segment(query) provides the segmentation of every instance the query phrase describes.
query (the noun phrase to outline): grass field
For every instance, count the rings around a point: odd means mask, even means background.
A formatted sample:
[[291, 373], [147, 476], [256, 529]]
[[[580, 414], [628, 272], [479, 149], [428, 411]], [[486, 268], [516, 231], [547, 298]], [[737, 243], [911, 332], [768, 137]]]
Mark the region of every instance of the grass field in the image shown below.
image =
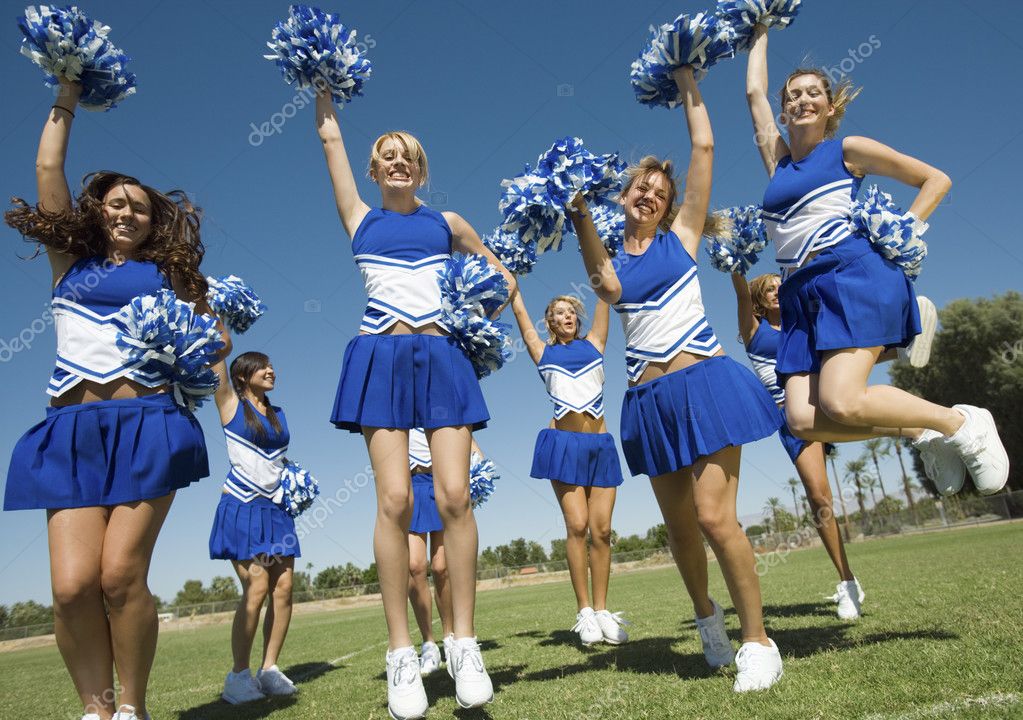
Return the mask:
[[[718, 718], [739, 719], [921, 718], [1023, 718], [1023, 526], [1018, 523], [858, 543], [849, 547], [850, 559], [867, 592], [863, 618], [853, 625], [840, 622], [822, 595], [834, 589], [834, 573], [822, 549], [794, 552], [762, 577], [767, 626], [785, 658], [785, 677], [769, 692], [737, 696], [731, 692], [732, 671], [711, 672], [704, 663], [690, 608], [675, 569], [642, 570], [612, 577], [612, 606], [633, 621], [629, 644], [581, 649], [569, 629], [574, 621], [574, 600], [567, 582], [480, 593], [478, 600], [478, 629], [496, 691], [496, 701], [483, 712], [458, 710], [453, 697], [453, 684], [443, 670], [425, 679], [432, 717], [487, 718]], [[294, 698], [231, 707], [218, 700], [224, 673], [230, 668], [229, 624], [163, 634], [150, 686], [150, 708], [155, 720], [386, 718], [383, 660], [386, 638], [381, 610], [373, 608], [295, 616], [283, 657], [285, 672], [298, 681], [300, 693]], [[0, 718], [77, 718], [74, 691], [55, 647], [0, 653]], [[730, 609], [718, 569], [711, 565], [712, 594]], [[732, 638], [739, 636], [735, 613], [726, 611]]]

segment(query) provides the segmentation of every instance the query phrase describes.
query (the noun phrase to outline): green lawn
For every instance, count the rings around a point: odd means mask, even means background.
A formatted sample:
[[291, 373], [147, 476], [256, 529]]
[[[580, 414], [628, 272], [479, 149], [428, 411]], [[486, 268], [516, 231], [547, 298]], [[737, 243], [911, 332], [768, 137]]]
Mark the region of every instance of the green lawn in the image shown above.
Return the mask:
[[[457, 710], [451, 681], [443, 670], [425, 679], [433, 717], [556, 718], [762, 718], [772, 720], [822, 718], [1023, 718], [1023, 524], [1018, 523], [866, 542], [849, 547], [850, 559], [866, 590], [865, 616], [854, 625], [838, 621], [823, 594], [834, 591], [834, 573], [822, 549], [795, 552], [761, 579], [768, 628], [785, 658], [785, 677], [771, 692], [738, 696], [731, 693], [731, 672], [713, 673], [705, 666], [682, 584], [673, 568], [635, 572], [612, 577], [612, 610], [622, 610], [633, 623], [628, 645], [582, 649], [573, 641], [574, 601], [567, 582], [480, 593], [478, 600], [478, 629], [497, 696], [486, 712]], [[383, 658], [386, 637], [380, 608], [296, 616], [281, 664], [302, 690], [295, 699], [231, 707], [218, 700], [224, 674], [229, 668], [229, 624], [162, 635], [150, 687], [150, 704], [155, 720], [290, 718], [386, 718]], [[74, 692], [55, 647], [0, 654], [0, 717], [77, 718]], [[717, 567], [711, 566], [712, 594], [730, 608]], [[737, 618], [729, 609], [726, 621], [737, 638]]]

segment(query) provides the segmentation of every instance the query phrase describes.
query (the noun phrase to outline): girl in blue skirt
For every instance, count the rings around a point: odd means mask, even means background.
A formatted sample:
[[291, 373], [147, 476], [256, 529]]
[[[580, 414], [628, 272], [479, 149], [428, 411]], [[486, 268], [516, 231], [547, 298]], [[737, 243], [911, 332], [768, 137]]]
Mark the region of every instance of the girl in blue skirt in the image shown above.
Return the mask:
[[[603, 389], [604, 379], [603, 355], [608, 333], [609, 305], [598, 299], [590, 333], [583, 335], [580, 320], [584, 310], [581, 301], [565, 294], [549, 301], [543, 317], [549, 335], [547, 342], [541, 340], [528, 313], [520, 291], [512, 299], [512, 307], [527, 350], [535, 362], [556, 410], [548, 428], [541, 430], [536, 441], [530, 476], [550, 481], [563, 513], [567, 532], [566, 551], [569, 570], [577, 602], [576, 632], [585, 646], [602, 641], [619, 645], [627, 640], [620, 614], [609, 612], [606, 607], [611, 555], [611, 519], [618, 486], [623, 482], [617, 451], [604, 419]], [[592, 604], [590, 598], [588, 575], [592, 581]], [[590, 540], [587, 555], [587, 530]]]
[[[179, 190], [164, 194], [128, 176], [107, 171], [86, 176], [83, 192], [73, 202], [63, 169], [81, 86], [61, 80], [61, 90], [44, 124], [36, 162], [39, 202], [35, 208], [22, 201], [4, 216], [8, 224], [43, 245], [52, 270], [52, 299], [58, 358], [47, 392], [51, 397], [45, 420], [28, 431], [15, 446], [7, 476], [4, 509], [46, 509], [56, 641], [85, 710], [84, 720], [133, 720], [146, 718], [146, 689], [157, 645], [157, 612], [147, 579], [153, 548], [176, 491], [209, 474], [202, 428], [190, 412], [177, 404], [165, 380], [124, 359], [116, 344], [122, 308], [134, 298], [172, 288], [179, 299], [195, 303], [196, 311], [206, 311], [206, 282], [198, 267], [204, 251], [199, 236], [199, 212]], [[119, 692], [115, 691], [113, 672], [116, 664]]]
[[[276, 374], [267, 355], [259, 352], [245, 352], [233, 360], [229, 372], [223, 361], [214, 367], [221, 381], [215, 397], [226, 440], [230, 468], [215, 515], [209, 543], [210, 559], [230, 559], [243, 589], [234, 617], [231, 642], [234, 666], [226, 676], [222, 698], [233, 705], [272, 695], [290, 695], [297, 692], [293, 682], [276, 666], [292, 615], [292, 590], [295, 558], [300, 557], [300, 547], [294, 520], [278, 501], [290, 435], [284, 410], [271, 404], [267, 393], [275, 387]], [[250, 670], [250, 655], [262, 607], [269, 596], [263, 628], [264, 641], [262, 664], [254, 679]]]
[[454, 620], [453, 666], [457, 701], [464, 707], [477, 707], [493, 700], [492, 685], [484, 667], [473, 624], [478, 537], [468, 489], [471, 431], [485, 426], [489, 416], [471, 363], [439, 322], [441, 314], [438, 272], [453, 251], [481, 254], [504, 275], [512, 291], [516, 283], [461, 216], [451, 211], [439, 212], [423, 204], [414, 194], [428, 179], [427, 155], [416, 138], [405, 132], [389, 132], [373, 143], [368, 173], [381, 191], [381, 207], [371, 208], [360, 198], [330, 96], [320, 93], [317, 102], [317, 124], [334, 190], [337, 208], [367, 289], [368, 303], [358, 335], [346, 347], [331, 421], [339, 428], [363, 433], [374, 471], [378, 499], [374, 547], [390, 641], [386, 657], [389, 712], [399, 718], [422, 717], [428, 706], [408, 628], [407, 603], [409, 576], [408, 531], [412, 508], [411, 478], [407, 462], [409, 429], [424, 427], [432, 456], [438, 510], [444, 524]]
[[789, 140], [782, 139], [767, 96], [767, 27], [756, 27], [747, 71], [747, 91], [758, 149], [771, 180], [764, 195], [763, 216], [786, 276], [780, 290], [782, 336], [778, 348], [777, 372], [784, 380], [788, 426], [800, 439], [825, 442], [848, 442], [880, 436], [910, 437], [921, 452], [927, 474], [942, 493], [954, 493], [962, 487], [967, 469], [981, 494], [999, 491], [1008, 480], [1008, 458], [989, 410], [968, 405], [942, 407], [889, 385], [866, 385], [877, 357], [890, 347], [905, 347], [921, 329], [913, 285], [899, 267], [876, 250], [868, 238], [854, 230], [849, 223], [850, 208], [864, 176], [874, 174], [890, 177], [920, 189], [905, 219], [920, 228], [952, 186], [949, 177], [939, 170], [866, 137], [833, 138], [846, 108], [857, 93], [846, 80], [834, 87], [825, 71], [801, 68], [790, 74], [781, 91], [782, 112]]
[[[713, 136], [709, 118], [690, 66], [676, 70], [673, 77], [681, 93], [692, 146], [683, 204], [676, 209], [677, 190], [671, 164], [649, 156], [630, 169], [620, 198], [625, 214], [625, 249], [612, 260], [596, 233], [584, 201], [577, 197], [571, 217], [579, 237], [587, 273], [594, 290], [620, 314], [626, 339], [626, 361], [629, 384], [622, 408], [621, 441], [632, 474], [648, 474], [668, 530], [671, 550], [693, 602], [707, 662], [715, 667], [737, 662], [736, 692], [768, 688], [782, 676], [782, 663], [777, 647], [766, 635], [752, 547], [737, 521], [736, 504], [741, 445], [775, 433], [782, 421], [773, 400], [751, 371], [725, 356], [705, 316], [697, 274], [696, 254], [706, 225], [712, 178]], [[718, 559], [740, 621], [743, 644], [736, 656], [726, 634], [722, 609], [708, 597], [707, 561], [701, 530]]]

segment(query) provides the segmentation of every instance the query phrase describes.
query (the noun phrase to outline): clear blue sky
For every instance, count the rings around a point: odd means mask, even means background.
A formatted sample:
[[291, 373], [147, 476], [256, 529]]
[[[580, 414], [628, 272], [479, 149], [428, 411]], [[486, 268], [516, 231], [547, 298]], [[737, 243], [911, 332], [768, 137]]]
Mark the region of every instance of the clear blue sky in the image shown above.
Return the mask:
[[[360, 436], [336, 430], [328, 422], [344, 347], [356, 330], [364, 305], [364, 291], [334, 207], [311, 108], [286, 108], [296, 92], [262, 56], [272, 25], [286, 14], [285, 2], [133, 3], [90, 0], [83, 8], [112, 27], [112, 39], [131, 55], [139, 93], [109, 113], [77, 112], [67, 170], [73, 188], [87, 171], [116, 168], [157, 187], [186, 189], [204, 209], [205, 273], [241, 275], [259, 290], [271, 310], [249, 333], [234, 340], [237, 351], [260, 349], [272, 357], [280, 380], [273, 400], [288, 410], [294, 457], [317, 475], [324, 492], [348, 499], [304, 538], [301, 564], [371, 563], [375, 495], [360, 476], [369, 461]], [[390, 129], [407, 129], [421, 138], [431, 159], [432, 182], [423, 199], [466, 216], [481, 234], [495, 226], [500, 179], [514, 175], [559, 135], [580, 135], [595, 152], [618, 150], [629, 161], [653, 152], [687, 163], [688, 148], [681, 111], [651, 110], [635, 102], [628, 81], [629, 65], [645, 43], [648, 25], [709, 7], [709, 2], [667, 2], [479, 3], [439, 0], [325, 5], [372, 40], [373, 78], [339, 117], [354, 165], [363, 167], [373, 138]], [[929, 258], [917, 289], [942, 304], [1019, 288], [1023, 246], [1004, 209], [1016, 207], [1023, 150], [1018, 69], [1023, 61], [1020, 39], [1003, 24], [1018, 8], [1010, 2], [808, 0], [792, 29], [770, 35], [772, 88], [803, 58], [845, 70], [865, 89], [848, 113], [841, 133], [868, 135], [944, 169], [955, 181], [950, 197], [932, 217]], [[560, 514], [548, 484], [528, 477], [533, 440], [552, 412], [532, 362], [524, 354], [482, 385], [493, 420], [477, 438], [503, 475], [493, 500], [478, 513], [481, 547], [523, 536], [546, 543], [564, 533]], [[150, 579], [154, 592], [169, 600], [186, 579], [231, 573], [227, 562], [207, 560], [207, 537], [227, 465], [222, 433], [212, 404], [201, 411], [213, 476], [179, 494], [157, 546]], [[38, 135], [52, 99], [39, 70], [18, 54], [21, 4], [4, 0], [2, 36], [5, 109], [0, 118], [0, 196], [35, 199], [33, 164]], [[752, 142], [743, 89], [744, 56], [713, 69], [702, 85], [717, 139], [714, 206], [759, 202], [767, 180]], [[5, 392], [0, 430], [0, 460], [4, 465], [17, 438], [43, 416], [55, 339], [50, 329], [0, 367]], [[1, 515], [0, 604], [28, 598], [50, 602], [44, 512], [22, 512]], [[22, 260], [32, 249], [3, 227], [0, 340], [14, 337], [41, 315], [49, 296], [47, 262]], [[786, 480], [795, 474], [779, 443], [774, 437], [745, 448], [739, 514], [758, 515], [769, 495], [791, 502]], [[571, 245], [561, 256], [546, 258], [522, 284], [529, 308], [537, 317], [549, 297], [585, 280], [579, 255]], [[707, 313], [727, 351], [742, 360], [729, 279], [702, 264]], [[628, 478], [620, 491], [613, 527], [621, 534], [640, 533], [661, 520], [646, 479]], [[608, 346], [607, 421], [616, 436], [625, 383], [621, 327], [614, 319]], [[260, 139], [251, 128], [292, 110], [279, 133]], [[907, 207], [912, 193], [884, 179], [881, 183]], [[359, 188], [370, 205], [380, 201], [375, 186], [363, 179]], [[887, 487], [895, 487], [896, 465], [886, 461]], [[843, 462], [861, 449], [842, 448]]]

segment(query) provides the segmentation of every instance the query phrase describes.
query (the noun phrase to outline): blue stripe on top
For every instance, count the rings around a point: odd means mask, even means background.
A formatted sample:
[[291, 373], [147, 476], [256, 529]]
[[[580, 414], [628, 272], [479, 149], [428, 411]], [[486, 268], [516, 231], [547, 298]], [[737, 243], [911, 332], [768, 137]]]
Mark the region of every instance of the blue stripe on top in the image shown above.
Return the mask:
[[602, 393], [604, 380], [603, 356], [586, 338], [577, 338], [568, 343], [557, 343], [546, 346], [538, 364], [538, 370], [545, 384], [549, 396], [555, 407], [555, 418], [561, 419], [569, 412], [588, 413], [597, 419], [603, 416], [603, 397]]
[[[274, 430], [268, 418], [261, 414], [247, 399], [240, 399], [234, 416], [223, 428], [225, 435], [229, 460], [231, 464], [224, 487], [229, 492], [247, 503], [259, 494], [268, 497], [273, 495], [279, 483], [279, 475], [290, 440], [290, 435], [285, 414], [280, 407], [272, 406], [281, 425], [280, 433]], [[244, 407], [247, 403], [266, 433], [262, 439], [246, 424]]]

